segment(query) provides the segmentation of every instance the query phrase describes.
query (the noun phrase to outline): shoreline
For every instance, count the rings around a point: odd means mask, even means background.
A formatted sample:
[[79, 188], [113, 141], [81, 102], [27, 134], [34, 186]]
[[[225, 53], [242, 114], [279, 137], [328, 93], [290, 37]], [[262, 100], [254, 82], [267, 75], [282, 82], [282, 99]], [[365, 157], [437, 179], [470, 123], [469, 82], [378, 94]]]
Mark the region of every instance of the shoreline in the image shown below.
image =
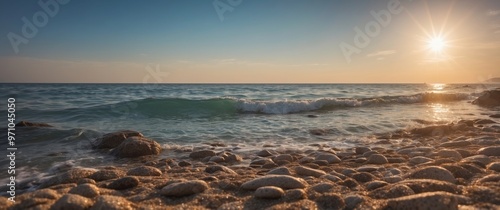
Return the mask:
[[[278, 150], [272, 145], [263, 145], [262, 150], [254, 152], [241, 152], [217, 141], [205, 147], [185, 148], [166, 148], [156, 150], [155, 142], [134, 131], [124, 131], [108, 134], [97, 140], [96, 150], [115, 155], [117, 159], [108, 165], [92, 168], [69, 168], [39, 182], [37, 190], [16, 195], [16, 202], [12, 203], [2, 196], [0, 202], [0, 209], [23, 209], [28, 208], [49, 209], [79, 208], [86, 209], [161, 209], [165, 208], [202, 209], [376, 209], [423, 209], [427, 207], [446, 209], [458, 209], [479, 208], [494, 209], [500, 207], [500, 126], [495, 121], [479, 120], [464, 120], [454, 124], [432, 126], [384, 135], [378, 135], [375, 144], [339, 149], [320, 144], [309, 144], [313, 149]], [[131, 158], [126, 147], [121, 145], [128, 141], [135, 146], [147, 145], [152, 154]], [[175, 153], [174, 158], [164, 158], [158, 154]]]

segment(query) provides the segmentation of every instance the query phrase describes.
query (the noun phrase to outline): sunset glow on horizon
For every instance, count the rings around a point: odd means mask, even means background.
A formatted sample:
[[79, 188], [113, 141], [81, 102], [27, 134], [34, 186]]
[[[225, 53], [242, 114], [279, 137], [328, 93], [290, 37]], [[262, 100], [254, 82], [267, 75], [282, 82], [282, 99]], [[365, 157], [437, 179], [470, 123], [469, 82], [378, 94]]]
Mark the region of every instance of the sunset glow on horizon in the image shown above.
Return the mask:
[[355, 2], [318, 0], [313, 2], [296, 0], [285, 1], [243, 0], [237, 5], [222, 0], [218, 3], [189, 0], [138, 2], [134, 1], [106, 2], [92, 0], [57, 3], [57, 7], [46, 7], [36, 2], [13, 2], [2, 1], [0, 17], [5, 20], [0, 30], [2, 35], [0, 43], [1, 82], [130, 83], [479, 83], [491, 78], [500, 77], [500, 65], [497, 58], [500, 53], [500, 1], [491, 0], [477, 1], [466, 1], [384, 0], [359, 3]]

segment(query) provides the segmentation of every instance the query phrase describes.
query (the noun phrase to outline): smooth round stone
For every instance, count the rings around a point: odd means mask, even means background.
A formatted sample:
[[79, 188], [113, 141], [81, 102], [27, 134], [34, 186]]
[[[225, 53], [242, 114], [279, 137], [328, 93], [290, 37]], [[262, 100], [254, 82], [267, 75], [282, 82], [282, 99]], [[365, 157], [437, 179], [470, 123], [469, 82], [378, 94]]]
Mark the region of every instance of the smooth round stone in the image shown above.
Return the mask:
[[490, 164], [491, 160], [488, 156], [482, 155], [475, 155], [473, 156], [472, 156], [462, 159], [461, 162], [479, 162], [483, 164], [484, 165]]
[[59, 200], [55, 202], [51, 208], [51, 209], [58, 210], [70, 209], [75, 210], [81, 210], [88, 209], [93, 205], [93, 201], [91, 199], [78, 195], [72, 194], [69, 194], [62, 196]]
[[88, 184], [81, 184], [71, 189], [68, 193], [73, 194], [80, 195], [89, 198], [95, 198], [93, 197], [99, 196], [100, 192], [99, 193], [99, 188], [93, 184], [86, 183]]
[[491, 156], [500, 156], [500, 146], [492, 146], [488, 147], [482, 148], [478, 150], [478, 154], [482, 155]]
[[280, 155], [279, 155], [273, 158], [274, 163], [275, 162], [280, 161], [286, 161], [293, 162], [293, 156], [292, 156], [288, 154], [282, 154]]
[[131, 176], [127, 177], [124, 177], [116, 180], [110, 183], [107, 187], [111, 189], [120, 190], [122, 190], [132, 188], [138, 186], [140, 182], [139, 182], [138, 178]]
[[462, 159], [462, 155], [458, 152], [454, 150], [447, 149], [443, 149], [438, 152], [437, 155], [444, 158], [451, 158], [455, 160], [459, 160]]
[[285, 192], [285, 199], [289, 201], [301, 200], [307, 198], [306, 192], [302, 189], [290, 189]]
[[328, 192], [332, 189], [333, 189], [335, 185], [328, 183], [320, 183], [318, 184], [317, 184], [311, 187], [311, 189], [319, 193], [324, 193]]
[[301, 164], [304, 164], [313, 162], [314, 160], [314, 158], [310, 157], [304, 157], [298, 160], [300, 161], [297, 161]]
[[342, 181], [342, 179], [337, 176], [329, 174], [327, 174], [320, 177], [331, 181], [336, 182]]
[[495, 171], [500, 172], [500, 162], [492, 162], [494, 163], [490, 163], [487, 167], [487, 169]]
[[366, 200], [363, 196], [359, 195], [349, 195], [344, 198], [345, 204], [347, 209], [355, 209]]
[[375, 154], [380, 154], [376, 151], [371, 151], [370, 149], [370, 151], [363, 153], [363, 157], [367, 158], [372, 155]]
[[386, 182], [391, 183], [396, 183], [401, 181], [404, 179], [400, 176], [390, 176], [389, 177], [385, 177], [382, 179]]
[[257, 189], [254, 194], [256, 198], [270, 199], [274, 199], [281, 198], [285, 193], [281, 188], [273, 186], [265, 186]]
[[210, 173], [210, 174], [212, 173], [216, 173], [214, 172], [220, 171], [230, 174], [237, 174], [236, 172], [229, 168], [224, 166], [218, 165], [212, 165], [214, 166], [209, 166], [205, 168], [205, 172]]
[[328, 162], [329, 164], [336, 163], [340, 163], [341, 161], [341, 159], [335, 155], [333, 154], [321, 154], [317, 156], [316, 155], [316, 160], [324, 160]]
[[414, 195], [415, 193], [411, 188], [403, 184], [390, 184], [392, 185], [385, 186], [374, 190], [369, 193], [369, 196], [376, 199], [383, 199], [396, 198], [404, 196]]
[[257, 156], [264, 157], [268, 157], [274, 155], [268, 150], [262, 150], [258, 152], [257, 155]]
[[424, 193], [396, 198], [388, 200], [387, 204], [384, 209], [440, 209], [444, 210], [445, 209], [458, 209], [458, 196], [450, 193], [442, 192], [430, 192], [428, 193]]
[[358, 172], [357, 171], [353, 169], [347, 168], [346, 168], [342, 170], [341, 173], [342, 174], [346, 176], [350, 176], [349, 177], [353, 174]]
[[413, 165], [416, 165], [429, 162], [433, 161], [433, 159], [421, 156], [418, 156], [410, 158], [409, 163]]
[[127, 175], [134, 176], [161, 176], [162, 174], [161, 170], [160, 170], [157, 168], [149, 166], [141, 166], [136, 168], [130, 169], [127, 173]]
[[126, 199], [122, 197], [116, 196], [106, 195], [102, 195], [97, 198], [97, 200], [91, 209], [102, 210], [106, 209], [107, 210], [128, 210], [137, 209], [137, 206]]
[[359, 172], [361, 173], [356, 173], [352, 174], [352, 176], [351, 177], [357, 181], [362, 183], [371, 181], [375, 179], [376, 177], [369, 173], [365, 172]]
[[283, 189], [289, 189], [304, 188], [307, 186], [307, 182], [306, 182], [302, 179], [286, 175], [265, 175], [267, 176], [260, 177], [244, 183], [240, 186], [244, 189], [249, 190], [254, 190], [260, 187], [267, 186], [274, 186], [279, 187]]
[[462, 140], [458, 140], [460, 141], [452, 141], [443, 143], [438, 146], [440, 147], [463, 147], [468, 146], [472, 144], [470, 141]]
[[161, 145], [155, 141], [151, 139], [146, 138], [142, 137], [134, 136], [126, 139], [118, 146], [112, 150], [111, 154], [121, 158], [131, 158], [150, 155], [158, 155], [162, 150]]
[[220, 156], [212, 156], [209, 160], [209, 162], [214, 162], [216, 163], [225, 162], [225, 158]]
[[372, 155], [368, 157], [368, 159], [366, 163], [371, 164], [384, 164], [388, 163], [388, 161], [386, 157], [384, 155], [380, 154], [372, 154]]
[[213, 151], [211, 150], [202, 150], [200, 151], [195, 151], [190, 154], [189, 157], [193, 159], [203, 159], [203, 158], [215, 156], [217, 154]]
[[366, 147], [356, 147], [355, 149], [355, 153], [358, 154], [363, 154], [367, 152], [372, 151], [370, 148]]
[[383, 187], [389, 184], [390, 183], [388, 183], [384, 181], [380, 181], [376, 180], [377, 181], [373, 181], [366, 183], [365, 187], [366, 185], [367, 190], [373, 190], [378, 188]]
[[361, 172], [370, 172], [375, 171], [381, 168], [378, 166], [370, 165], [366, 165], [364, 166], [358, 167], [356, 170], [356, 171]]
[[285, 167], [278, 167], [280, 168], [276, 168], [268, 172], [267, 174], [283, 175], [291, 175], [291, 173], [289, 169]]
[[192, 180], [194, 181], [189, 181], [183, 182], [173, 183], [162, 188], [161, 193], [162, 195], [169, 196], [175, 196], [177, 197], [186, 196], [203, 192], [209, 188], [208, 184], [204, 181], [200, 180]]
[[417, 169], [409, 175], [409, 178], [418, 179], [431, 179], [445, 181], [452, 183], [456, 182], [455, 178], [451, 172], [446, 169], [442, 167], [436, 166], [430, 166], [426, 167]]
[[298, 175], [307, 176], [321, 177], [322, 176], [326, 174], [324, 171], [316, 169], [314, 169], [302, 166], [299, 166], [295, 167], [295, 170]]

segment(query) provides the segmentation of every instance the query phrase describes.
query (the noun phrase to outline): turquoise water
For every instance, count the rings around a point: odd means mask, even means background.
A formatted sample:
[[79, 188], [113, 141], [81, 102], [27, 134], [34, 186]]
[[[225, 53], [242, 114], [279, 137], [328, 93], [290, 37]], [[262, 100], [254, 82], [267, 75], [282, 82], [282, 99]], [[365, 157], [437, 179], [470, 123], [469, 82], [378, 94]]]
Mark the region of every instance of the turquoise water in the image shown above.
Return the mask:
[[[90, 142], [105, 133], [126, 129], [140, 131], [147, 137], [154, 139], [167, 148], [182, 146], [194, 147], [209, 142], [221, 142], [246, 150], [258, 149], [267, 144], [298, 148], [314, 143], [322, 143], [337, 147], [348, 146], [370, 142], [374, 134], [424, 126], [435, 123], [445, 123], [466, 119], [484, 118], [497, 111], [482, 108], [469, 103], [483, 91], [498, 87], [498, 85], [471, 84], [443, 85], [419, 84], [374, 84], [268, 85], [261, 84], [249, 85], [204, 85], [170, 84], [166, 85], [120, 84], [0, 84], [0, 99], [6, 106], [8, 97], [16, 98], [16, 121], [45, 122], [55, 127], [38, 129], [17, 128], [16, 145], [19, 149], [19, 167], [28, 167], [26, 177], [33, 176], [33, 172], [43, 172], [60, 163], [70, 161], [74, 164], [89, 164], [97, 159], [103, 161], [107, 155], [92, 151]], [[327, 134], [319, 136], [311, 134], [312, 129], [323, 129]], [[0, 165], [7, 166], [6, 159], [1, 159]], [[6, 140], [6, 131], [0, 134]], [[6, 143], [0, 148], [5, 151]], [[6, 108], [1, 111], [6, 114]]]

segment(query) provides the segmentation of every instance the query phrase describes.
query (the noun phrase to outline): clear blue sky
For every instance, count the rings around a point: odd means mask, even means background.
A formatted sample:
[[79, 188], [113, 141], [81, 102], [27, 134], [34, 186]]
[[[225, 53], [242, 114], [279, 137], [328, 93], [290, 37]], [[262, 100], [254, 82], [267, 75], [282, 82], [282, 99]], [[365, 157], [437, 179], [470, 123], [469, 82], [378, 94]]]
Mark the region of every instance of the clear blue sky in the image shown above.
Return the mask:
[[[232, 7], [232, 11], [224, 12], [222, 22], [211, 0], [134, 1], [130, 0], [113, 1], [91, 0], [81, 1], [73, 0], [64, 5], [59, 5], [59, 9], [27, 44], [19, 44], [19, 52], [15, 53], [8, 37], [9, 32], [22, 36], [23, 16], [32, 21], [33, 15], [43, 10], [36, 1], [20, 0], [0, 0], [1, 33], [0, 42], [1, 82], [142, 82], [148, 65], [159, 66], [160, 70], [169, 74], [161, 82], [426, 82], [432, 73], [427, 69], [440, 70], [440, 74], [435, 77], [436, 82], [474, 82], [478, 79], [496, 76], [500, 69], [491, 59], [499, 55], [500, 43], [500, 1], [493, 0], [471, 1], [464, 0], [450, 1], [419, 1], [401, 0], [401, 7], [405, 8], [404, 12], [392, 15], [388, 26], [382, 27], [379, 34], [371, 39], [369, 45], [360, 49], [360, 53], [352, 54], [349, 62], [339, 46], [343, 42], [354, 46], [355, 26], [364, 29], [366, 23], [375, 20], [370, 11], [387, 10], [389, 0], [366, 1], [298, 0], [242, 0], [241, 4]], [[437, 28], [444, 28], [446, 47], [439, 57], [426, 55], [433, 53], [425, 50], [429, 38], [425, 34], [432, 31], [432, 24]], [[446, 75], [451, 75], [457, 66], [461, 68], [459, 73], [446, 80]], [[219, 0], [228, 5], [227, 0]]]

